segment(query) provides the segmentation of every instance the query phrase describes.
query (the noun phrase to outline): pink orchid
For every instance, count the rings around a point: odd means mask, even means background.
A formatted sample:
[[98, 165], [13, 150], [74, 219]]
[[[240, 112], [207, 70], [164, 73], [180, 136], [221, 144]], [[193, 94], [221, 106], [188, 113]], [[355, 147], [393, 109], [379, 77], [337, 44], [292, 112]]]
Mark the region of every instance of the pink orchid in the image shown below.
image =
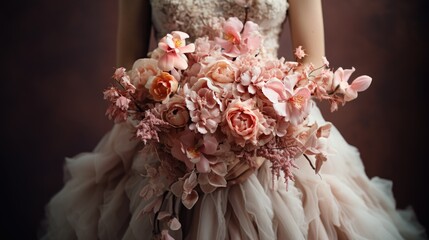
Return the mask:
[[351, 75], [355, 70], [355, 68], [349, 69], [344, 69], [340, 67], [335, 71], [334, 75], [333, 84], [332, 88], [336, 89], [336, 93], [344, 94], [344, 101], [350, 101], [356, 98], [359, 92], [365, 91], [370, 85], [372, 81], [372, 78], [366, 75], [360, 76], [354, 80], [353, 80], [351, 85], [348, 84], [348, 81]]
[[159, 58], [158, 66], [165, 71], [169, 71], [175, 68], [182, 70], [186, 69], [188, 66], [187, 59], [184, 53], [190, 53], [195, 51], [195, 46], [193, 43], [186, 45], [185, 39], [189, 38], [189, 34], [179, 31], [174, 31], [170, 34], [167, 34], [158, 44], [158, 48], [162, 50], [163, 54]]
[[240, 54], [251, 53], [258, 49], [261, 43], [261, 38], [258, 32], [258, 25], [251, 21], [247, 21], [243, 28], [243, 23], [236, 17], [230, 17], [225, 23], [223, 27], [224, 34], [223, 38], [215, 38], [216, 42], [224, 49], [224, 54], [230, 57], [236, 57], [240, 55]]
[[182, 178], [181, 178], [176, 182], [172, 184], [171, 189], [174, 194], [178, 197], [181, 197], [182, 201], [182, 202], [186, 208], [191, 209], [195, 204], [198, 200], [199, 197], [197, 191], [194, 189], [197, 187], [198, 183], [198, 179], [197, 175], [194, 170], [192, 172], [187, 174]]
[[311, 93], [309, 89], [305, 87], [299, 87], [294, 90], [294, 86], [297, 81], [297, 76], [296, 75], [292, 76], [288, 76], [284, 82], [274, 78], [268, 81], [262, 89], [263, 94], [273, 103], [273, 106], [278, 115], [285, 117], [294, 125], [300, 124], [309, 113], [310, 107], [310, 103]]
[[201, 135], [189, 130], [190, 129], [186, 129], [180, 133], [180, 137], [173, 139], [173, 145], [171, 151], [172, 155], [176, 158], [180, 160], [185, 163], [188, 169], [192, 169], [196, 168], [199, 173], [205, 173], [210, 171], [209, 161], [206, 155], [211, 155], [215, 153], [217, 149], [219, 144], [217, 140], [213, 135], [209, 134]]

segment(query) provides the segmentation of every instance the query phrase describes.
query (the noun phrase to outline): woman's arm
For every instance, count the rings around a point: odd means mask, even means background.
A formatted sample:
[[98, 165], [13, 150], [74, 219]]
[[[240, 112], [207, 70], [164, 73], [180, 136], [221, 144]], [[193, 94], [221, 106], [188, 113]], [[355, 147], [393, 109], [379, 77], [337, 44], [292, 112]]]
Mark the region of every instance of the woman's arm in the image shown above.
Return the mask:
[[148, 51], [150, 41], [151, 29], [151, 9], [149, 0], [119, 0], [118, 26], [117, 33], [117, 67], [125, 67], [127, 70], [131, 68], [135, 60], [146, 56]]
[[313, 63], [316, 67], [323, 66], [322, 59], [325, 55], [324, 30], [322, 7], [321, 0], [289, 0], [289, 5], [288, 14], [293, 50], [299, 46], [302, 46], [307, 55], [300, 61], [307, 64]]

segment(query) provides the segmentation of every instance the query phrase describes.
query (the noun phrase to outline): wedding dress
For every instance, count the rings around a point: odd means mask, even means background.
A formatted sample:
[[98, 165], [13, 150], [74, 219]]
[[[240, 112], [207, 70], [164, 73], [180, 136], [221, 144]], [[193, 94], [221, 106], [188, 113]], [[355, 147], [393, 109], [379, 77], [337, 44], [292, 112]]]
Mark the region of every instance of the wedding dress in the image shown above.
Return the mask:
[[[329, 157], [318, 176], [309, 165], [305, 158], [295, 160], [299, 168], [295, 170], [295, 181], [290, 182], [287, 190], [283, 179], [272, 178], [269, 161], [267, 161], [247, 180], [241, 184], [217, 190], [213, 193], [202, 195], [188, 217], [182, 231], [170, 233], [177, 239], [346, 239], [425, 239], [425, 230], [418, 222], [412, 209], [402, 210], [396, 209], [391, 182], [377, 177], [369, 179], [365, 172], [358, 150], [347, 143], [334, 126], [328, 141], [337, 154]], [[102, 139], [93, 151], [79, 154], [72, 158], [66, 159], [65, 169], [66, 181], [64, 187], [51, 199], [46, 208], [47, 229], [43, 239], [151, 239], [153, 227], [150, 216], [140, 214], [147, 203], [139, 194], [147, 180], [138, 173], [143, 161], [152, 161], [150, 149], [141, 150], [142, 146], [136, 140], [130, 140], [134, 132], [131, 123], [125, 122], [114, 126]], [[211, 18], [236, 16], [241, 19], [245, 18], [245, 8], [233, 0], [220, 1], [206, 0], [152, 0], [152, 22], [158, 39], [173, 30], [181, 30], [191, 35], [191, 41], [196, 37], [209, 34], [204, 26], [211, 24]], [[248, 11], [247, 18], [260, 26], [262, 33], [266, 38], [264, 42], [267, 56], [276, 56], [279, 45], [279, 35], [286, 17], [288, 3], [284, 0], [254, 0]], [[310, 116], [310, 122], [317, 122], [320, 126], [325, 122], [317, 106], [313, 104]]]

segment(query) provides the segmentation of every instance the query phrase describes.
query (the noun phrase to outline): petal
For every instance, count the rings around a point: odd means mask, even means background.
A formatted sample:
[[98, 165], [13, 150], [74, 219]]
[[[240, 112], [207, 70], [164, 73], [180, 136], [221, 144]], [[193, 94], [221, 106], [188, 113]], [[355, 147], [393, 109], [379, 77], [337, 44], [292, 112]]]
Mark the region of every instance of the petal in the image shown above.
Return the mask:
[[196, 163], [196, 167], [199, 173], [208, 173], [210, 171], [210, 167], [208, 159], [206, 158], [202, 155], [201, 154], [200, 161]]
[[223, 176], [220, 176], [216, 174], [209, 174], [208, 178], [209, 180], [210, 185], [214, 186], [215, 187], [226, 187], [227, 183], [227, 182]]
[[177, 197], [181, 196], [183, 192], [183, 188], [184, 182], [181, 180], [174, 182], [170, 187], [170, 189], [176, 197]]
[[184, 195], [182, 198], [182, 202], [185, 207], [189, 209], [191, 209], [195, 204], [198, 200], [199, 197], [197, 192], [194, 189], [190, 194]]
[[284, 102], [280, 102], [282, 103], [274, 103], [273, 105], [274, 109], [279, 116], [283, 116], [283, 117], [287, 116], [286, 109], [286, 103]]
[[168, 71], [172, 69], [174, 66], [174, 60], [173, 56], [176, 54], [172, 53], [174, 54], [169, 53], [165, 53], [164, 55], [160, 57], [158, 64], [158, 67], [164, 71]]
[[274, 79], [269, 80], [264, 86], [262, 89], [262, 91], [267, 98], [272, 102], [275, 103], [279, 102], [279, 100], [283, 100], [286, 99], [286, 95], [285, 88], [284, 84], [279, 80], [274, 78]]
[[169, 228], [174, 231], [177, 230], [179, 230], [181, 228], [181, 224], [178, 220], [178, 219], [174, 217], [174, 218], [171, 219], [168, 223]]
[[224, 162], [221, 162], [214, 164], [211, 166], [211, 170], [216, 174], [223, 177], [226, 176], [227, 172], [227, 166]]
[[181, 40], [189, 38], [189, 35], [187, 33], [180, 31], [174, 31], [171, 33], [175, 36], [179, 36]]
[[217, 149], [218, 143], [217, 139], [212, 135], [208, 134], [207, 134], [205, 135], [204, 136], [204, 147], [201, 151], [204, 153], [209, 154], [213, 154], [215, 153]]
[[187, 69], [188, 65], [187, 60], [185, 56], [181, 56], [181, 55], [174, 54], [173, 56], [174, 66], [175, 68], [185, 70], [183, 69]]
[[358, 92], [361, 92], [366, 90], [370, 85], [372, 81], [372, 78], [368, 76], [364, 75], [362, 76], [360, 76], [354, 80], [350, 86], [352, 89]]
[[354, 66], [352, 69], [346, 69], [344, 70], [343, 81], [346, 81], [347, 82], [351, 75], [355, 70]]
[[169, 48], [168, 44], [166, 42], [162, 42], [162, 41], [158, 43], [158, 48], [164, 51], [167, 51]]
[[180, 47], [179, 49], [181, 53], [190, 53], [195, 51], [195, 44], [192, 43], [183, 47]]

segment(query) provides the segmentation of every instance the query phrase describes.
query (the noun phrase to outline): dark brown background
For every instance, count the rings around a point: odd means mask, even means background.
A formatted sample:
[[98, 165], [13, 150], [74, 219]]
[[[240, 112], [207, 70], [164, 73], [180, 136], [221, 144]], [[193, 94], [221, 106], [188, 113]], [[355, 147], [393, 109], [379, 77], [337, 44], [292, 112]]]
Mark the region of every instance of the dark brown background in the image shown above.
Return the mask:
[[[1, 174], [0, 239], [34, 239], [43, 214], [44, 204], [62, 187], [62, 166], [64, 159], [83, 151], [90, 151], [112, 124], [104, 115], [106, 104], [102, 98], [102, 91], [109, 83], [115, 63], [116, 0], [95, 1], [75, 0], [58, 1], [50, 0], [26, 1], [11, 1], [2, 5], [2, 21], [1, 84], [2, 124]], [[358, 68], [354, 76], [367, 74], [373, 77], [373, 85], [357, 99], [335, 113], [331, 113], [322, 105], [326, 118], [336, 124], [348, 142], [360, 148], [368, 176], [380, 176], [394, 181], [393, 190], [399, 207], [413, 206], [421, 222], [428, 227], [429, 218], [427, 190], [428, 162], [426, 155], [427, 118], [422, 114], [427, 111], [425, 86], [428, 79], [428, 49], [426, 45], [428, 38], [424, 29], [429, 26], [428, 18], [424, 16], [429, 9], [427, 0], [332, 0], [324, 2], [327, 55], [332, 67]], [[285, 43], [280, 55], [291, 56], [287, 23], [282, 38]]]

